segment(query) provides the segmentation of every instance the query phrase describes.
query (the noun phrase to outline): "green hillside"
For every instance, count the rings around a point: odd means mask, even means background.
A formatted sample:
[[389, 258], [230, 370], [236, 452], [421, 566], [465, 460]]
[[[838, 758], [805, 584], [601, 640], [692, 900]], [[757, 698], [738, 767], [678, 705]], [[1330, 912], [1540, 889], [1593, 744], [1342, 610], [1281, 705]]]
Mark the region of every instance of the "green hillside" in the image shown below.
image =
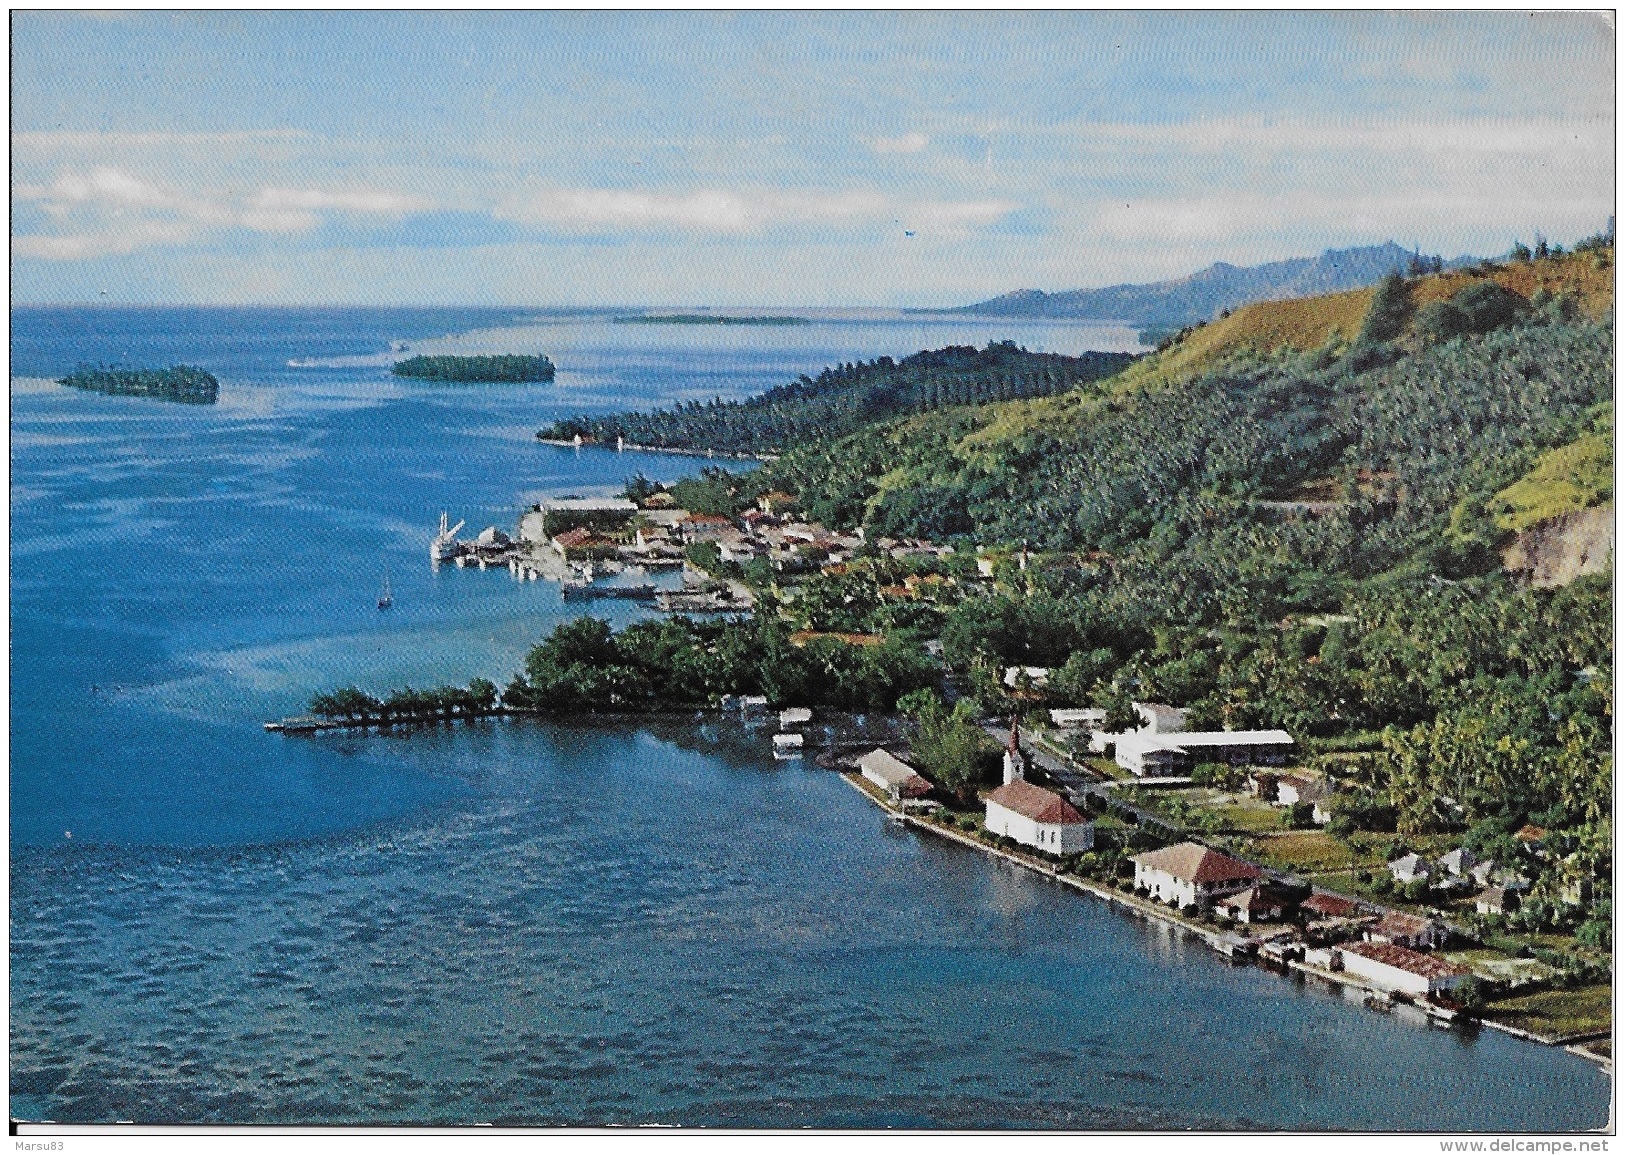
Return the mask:
[[[1344, 837], [1465, 838], [1485, 852], [1509, 854], [1507, 832], [1529, 822], [1553, 831], [1552, 889], [1563, 870], [1603, 883], [1611, 853], [1611, 580], [1585, 576], [1558, 590], [1528, 588], [1502, 569], [1501, 551], [1520, 522], [1606, 499], [1612, 435], [1613, 335], [1603, 288], [1612, 246], [1567, 256], [1416, 279], [1323, 298], [1259, 304], [1187, 333], [1114, 377], [1043, 399], [934, 410], [807, 442], [737, 482], [741, 501], [774, 488], [797, 494], [805, 517], [882, 536], [946, 539], [998, 553], [1025, 541], [1035, 552], [1026, 570], [1005, 569], [994, 594], [913, 612], [910, 628], [939, 635], [955, 680], [994, 709], [1009, 708], [993, 675], [1008, 663], [1053, 667], [1049, 701], [1123, 709], [1130, 698], [1188, 706], [1198, 725], [1289, 728], [1310, 753], [1341, 751], [1337, 829]], [[1573, 925], [1608, 913], [1566, 908], [1543, 888], [1528, 925]], [[885, 606], [847, 616], [840, 629], [886, 631]]]
[[917, 353], [896, 362], [890, 357], [836, 366], [744, 401], [695, 402], [669, 409], [565, 419], [539, 432], [543, 439], [612, 442], [621, 437], [633, 444], [745, 454], [774, 454], [810, 440], [856, 431], [900, 415], [1068, 392], [1114, 374], [1137, 360], [1134, 354], [1087, 352], [1079, 356], [1033, 353], [1005, 341], [981, 349], [959, 346]]

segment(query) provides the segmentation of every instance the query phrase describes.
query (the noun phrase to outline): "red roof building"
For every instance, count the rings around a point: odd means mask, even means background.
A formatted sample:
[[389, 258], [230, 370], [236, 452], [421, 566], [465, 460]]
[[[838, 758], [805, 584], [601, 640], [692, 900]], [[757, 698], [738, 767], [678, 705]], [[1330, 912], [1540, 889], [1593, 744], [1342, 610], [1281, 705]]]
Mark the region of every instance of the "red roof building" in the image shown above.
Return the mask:
[[1300, 909], [1306, 913], [1318, 918], [1338, 918], [1343, 919], [1356, 917], [1361, 909], [1360, 904], [1352, 900], [1325, 893], [1314, 893], [1300, 904]]
[[1136, 887], [1144, 890], [1153, 898], [1182, 908], [1189, 905], [1210, 906], [1218, 899], [1246, 888], [1265, 874], [1262, 869], [1196, 843], [1188, 842], [1133, 856]]
[[1071, 803], [1057, 794], [1017, 777], [988, 794], [985, 799], [985, 825], [988, 831], [1056, 855], [1080, 853], [1093, 849], [1095, 828]]

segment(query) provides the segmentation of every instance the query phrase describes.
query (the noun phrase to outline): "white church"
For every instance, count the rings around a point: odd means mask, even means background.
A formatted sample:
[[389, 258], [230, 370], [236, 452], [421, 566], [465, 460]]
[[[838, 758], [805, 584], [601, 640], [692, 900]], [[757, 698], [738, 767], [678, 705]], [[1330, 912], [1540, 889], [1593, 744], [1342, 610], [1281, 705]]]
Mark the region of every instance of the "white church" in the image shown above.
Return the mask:
[[1060, 795], [1026, 781], [1027, 760], [1021, 749], [1017, 724], [1012, 720], [1010, 739], [1003, 756], [1003, 785], [986, 796], [985, 826], [990, 833], [1007, 836], [1019, 843], [1059, 856], [1089, 851], [1094, 846], [1094, 826], [1070, 803]]

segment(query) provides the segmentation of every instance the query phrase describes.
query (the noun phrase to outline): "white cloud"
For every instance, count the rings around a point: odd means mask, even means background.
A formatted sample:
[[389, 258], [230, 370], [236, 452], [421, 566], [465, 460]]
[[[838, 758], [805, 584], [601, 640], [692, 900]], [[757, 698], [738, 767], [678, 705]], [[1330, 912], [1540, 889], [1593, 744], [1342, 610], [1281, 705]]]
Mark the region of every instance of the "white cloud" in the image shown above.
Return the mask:
[[195, 237], [196, 229], [183, 224], [148, 221], [105, 232], [62, 235], [27, 235], [13, 238], [11, 249], [15, 256], [55, 261], [76, 261], [106, 256], [125, 255], [152, 246], [181, 243]]
[[503, 203], [495, 212], [496, 217], [565, 232], [590, 233], [639, 232], [682, 232], [743, 235], [796, 226], [858, 227], [903, 222], [944, 229], [961, 229], [992, 224], [1020, 207], [1015, 202], [993, 200], [926, 202], [905, 200], [866, 190], [840, 192], [730, 191], [711, 189], [677, 193], [582, 188], [541, 190]]
[[921, 132], [910, 132], [897, 137], [883, 137], [861, 138], [878, 154], [908, 154], [921, 152], [930, 145], [930, 138]]
[[100, 166], [88, 171], [64, 170], [48, 185], [17, 185], [13, 197], [19, 204], [37, 204], [64, 231], [14, 237], [13, 252], [20, 256], [62, 261], [128, 253], [155, 246], [181, 244], [219, 230], [242, 228], [258, 232], [292, 234], [312, 231], [322, 223], [325, 214], [334, 213], [395, 219], [434, 207], [434, 202], [418, 196], [380, 190], [336, 190], [262, 187], [245, 195], [225, 192], [202, 196], [189, 195], [110, 166]]

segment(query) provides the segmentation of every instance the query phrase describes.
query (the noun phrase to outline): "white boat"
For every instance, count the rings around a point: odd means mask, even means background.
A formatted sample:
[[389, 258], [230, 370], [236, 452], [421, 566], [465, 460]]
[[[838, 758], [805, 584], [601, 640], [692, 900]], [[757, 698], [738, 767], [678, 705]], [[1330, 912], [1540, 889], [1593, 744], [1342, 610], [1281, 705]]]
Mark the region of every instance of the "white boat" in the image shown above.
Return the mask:
[[438, 563], [456, 557], [462, 552], [463, 544], [457, 541], [456, 535], [466, 522], [460, 520], [455, 526], [448, 528], [448, 518], [446, 512], [441, 513], [439, 532], [431, 544], [430, 551], [431, 562]]
[[377, 606], [379, 610], [389, 609], [393, 605], [393, 600], [388, 571], [386, 566], [385, 571], [382, 591], [378, 599]]

